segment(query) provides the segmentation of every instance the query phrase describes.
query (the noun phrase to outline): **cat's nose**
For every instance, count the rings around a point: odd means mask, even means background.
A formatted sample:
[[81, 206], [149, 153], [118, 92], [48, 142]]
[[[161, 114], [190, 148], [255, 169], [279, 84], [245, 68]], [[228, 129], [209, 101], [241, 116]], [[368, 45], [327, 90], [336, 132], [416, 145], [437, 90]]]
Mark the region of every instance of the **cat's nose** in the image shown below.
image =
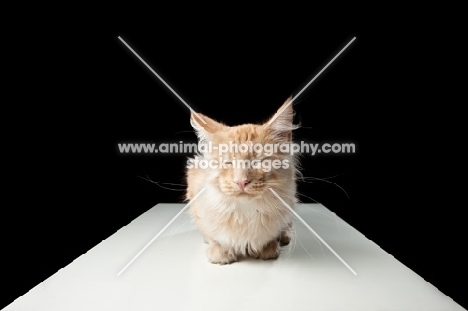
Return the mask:
[[250, 181], [248, 179], [241, 179], [243, 180], [234, 181], [239, 187], [243, 192], [245, 187]]

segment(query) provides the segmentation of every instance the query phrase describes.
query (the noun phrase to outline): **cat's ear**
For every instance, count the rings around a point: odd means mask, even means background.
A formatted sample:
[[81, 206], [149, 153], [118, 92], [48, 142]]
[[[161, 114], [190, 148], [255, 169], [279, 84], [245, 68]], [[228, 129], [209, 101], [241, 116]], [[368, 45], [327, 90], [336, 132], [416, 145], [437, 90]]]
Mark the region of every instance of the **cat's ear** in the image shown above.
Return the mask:
[[293, 107], [292, 97], [289, 97], [270, 120], [266, 123], [264, 125], [276, 138], [283, 142], [287, 142], [291, 141], [292, 135], [292, 130], [293, 130], [299, 127], [293, 124], [294, 112]]
[[213, 134], [222, 130], [225, 126], [218, 122], [199, 113], [192, 112], [190, 122], [192, 126], [195, 130], [199, 138], [207, 139]]

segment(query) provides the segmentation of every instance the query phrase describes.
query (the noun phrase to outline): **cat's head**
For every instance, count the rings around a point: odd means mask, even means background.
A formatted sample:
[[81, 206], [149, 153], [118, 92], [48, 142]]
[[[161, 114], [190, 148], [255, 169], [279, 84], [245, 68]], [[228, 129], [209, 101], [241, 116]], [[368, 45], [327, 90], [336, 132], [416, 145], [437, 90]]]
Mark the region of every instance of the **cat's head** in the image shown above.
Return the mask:
[[284, 145], [292, 144], [292, 131], [299, 126], [293, 124], [294, 113], [290, 98], [278, 110], [276, 114], [263, 124], [244, 124], [236, 126], [228, 126], [201, 114], [191, 113], [191, 123], [197, 134], [200, 144], [204, 144], [205, 148], [196, 159], [205, 162], [202, 167], [207, 175], [209, 182], [219, 188], [220, 192], [228, 196], [258, 197], [270, 188], [279, 190], [287, 188], [295, 187], [296, 157], [289, 152], [285, 152]]

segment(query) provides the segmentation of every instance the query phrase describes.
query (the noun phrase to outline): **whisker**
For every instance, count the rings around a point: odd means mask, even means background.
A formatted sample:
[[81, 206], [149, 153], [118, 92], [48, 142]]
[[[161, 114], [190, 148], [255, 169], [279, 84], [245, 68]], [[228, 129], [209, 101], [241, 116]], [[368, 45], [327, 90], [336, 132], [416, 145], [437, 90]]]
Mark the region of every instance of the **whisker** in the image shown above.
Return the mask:
[[348, 198], [349, 200], [350, 198], [347, 192], [339, 185], [335, 183], [321, 178], [311, 177], [305, 177], [303, 178], [307, 178], [315, 180], [321, 181], [332, 184], [336, 186], [343, 191]]
[[[313, 210], [318, 213], [335, 221], [337, 225], [339, 231], [341, 231], [340, 223], [338, 220], [337, 215], [331, 212], [329, 212], [333, 215], [329, 215], [319, 211], [312, 206], [311, 205], [312, 210]], [[321, 203], [316, 200], [297, 191], [295, 193], [301, 195], [310, 199], [316, 203], [321, 204]], [[292, 197], [287, 195], [281, 192], [282, 191], [274, 190], [283, 196], [284, 197], [292, 198]], [[305, 204], [305, 202], [304, 202], [298, 198], [296, 198], [298, 202], [296, 203], [300, 203]]]
[[[156, 182], [152, 180], [148, 178], [150, 177], [145, 178], [140, 176], [136, 176], [142, 179], [155, 184], [160, 187], [164, 189], [175, 191], [186, 191], [186, 189], [176, 189], [162, 186], [161, 184], [181, 185], [183, 184], [164, 183], [158, 182]], [[187, 185], [182, 185], [185, 186]]]
[[[339, 174], [335, 175], [326, 177], [320, 177], [322, 179], [329, 179], [337, 177], [342, 175], [343, 174]], [[308, 176], [302, 176], [302, 178], [317, 178], [319, 177]]]

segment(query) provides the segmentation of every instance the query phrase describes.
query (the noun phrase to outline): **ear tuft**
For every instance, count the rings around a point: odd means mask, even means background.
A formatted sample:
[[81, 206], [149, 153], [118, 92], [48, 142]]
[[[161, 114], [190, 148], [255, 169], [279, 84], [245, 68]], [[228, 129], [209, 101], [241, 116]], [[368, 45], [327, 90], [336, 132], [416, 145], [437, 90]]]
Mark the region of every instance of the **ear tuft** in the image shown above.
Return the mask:
[[293, 106], [292, 97], [289, 97], [278, 110], [275, 114], [265, 125], [265, 126], [269, 127], [273, 134], [277, 137], [282, 141], [286, 141], [287, 142], [291, 141], [292, 137], [292, 130], [298, 129], [298, 125], [293, 124], [294, 113]]
[[192, 126], [195, 130], [200, 140], [205, 140], [209, 138], [213, 134], [220, 131], [224, 129], [224, 125], [199, 113], [192, 112], [190, 122]]

